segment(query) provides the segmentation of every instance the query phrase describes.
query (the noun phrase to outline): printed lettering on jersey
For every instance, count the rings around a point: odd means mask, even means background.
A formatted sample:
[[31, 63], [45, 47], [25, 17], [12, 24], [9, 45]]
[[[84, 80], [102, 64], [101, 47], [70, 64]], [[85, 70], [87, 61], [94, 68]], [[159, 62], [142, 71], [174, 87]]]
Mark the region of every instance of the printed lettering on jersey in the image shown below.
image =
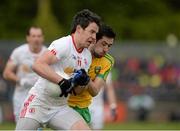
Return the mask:
[[20, 113], [20, 118], [24, 117], [25, 116], [29, 105], [33, 100], [35, 97], [35, 95], [33, 95], [29, 96], [29, 97], [25, 102], [23, 107]]
[[81, 66], [81, 60], [78, 60], [78, 66]]
[[53, 49], [49, 51], [51, 52], [51, 53], [55, 55], [57, 54], [57, 51], [54, 49]]
[[81, 68], [82, 62], [82, 57], [79, 57], [78, 55], [77, 60], [78, 58], [77, 62], [78, 66], [80, 66]]
[[95, 69], [94, 70], [96, 75], [99, 74], [100, 70], [101, 70], [101, 66], [95, 66]]
[[35, 108], [30, 108], [29, 111], [29, 113], [35, 113]]
[[72, 59], [76, 60], [77, 59], [75, 55], [73, 53], [72, 55]]

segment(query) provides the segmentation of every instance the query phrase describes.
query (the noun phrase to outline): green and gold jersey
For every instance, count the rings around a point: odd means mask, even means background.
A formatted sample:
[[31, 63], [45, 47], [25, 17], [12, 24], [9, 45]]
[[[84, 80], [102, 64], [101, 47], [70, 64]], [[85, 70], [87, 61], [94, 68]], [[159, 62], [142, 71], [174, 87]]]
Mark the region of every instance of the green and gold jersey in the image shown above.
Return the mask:
[[[99, 77], [105, 80], [106, 80], [108, 74], [112, 67], [113, 67], [114, 63], [114, 59], [111, 55], [107, 54], [103, 57], [99, 58], [94, 58], [92, 59], [92, 63], [89, 69], [88, 73], [91, 79], [91, 80], [95, 80], [96, 77]], [[91, 103], [92, 97], [87, 90], [84, 90], [82, 93], [75, 96], [73, 95], [70, 96], [68, 100], [68, 104], [72, 107], [76, 107], [76, 106], [81, 108], [85, 108], [89, 106]]]

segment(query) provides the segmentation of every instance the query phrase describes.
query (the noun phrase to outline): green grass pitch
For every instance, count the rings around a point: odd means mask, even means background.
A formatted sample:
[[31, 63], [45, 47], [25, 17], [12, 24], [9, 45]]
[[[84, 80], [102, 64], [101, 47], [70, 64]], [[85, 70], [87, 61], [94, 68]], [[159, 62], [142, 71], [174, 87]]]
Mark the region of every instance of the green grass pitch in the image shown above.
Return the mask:
[[[166, 122], [162, 123], [161, 121], [161, 123], [157, 122], [127, 122], [125, 123], [111, 123], [105, 124], [105, 128], [103, 129], [110, 130], [180, 130], [180, 122], [176, 122], [172, 123]], [[1, 123], [0, 126], [0, 130], [14, 130], [15, 126], [15, 124], [14, 123], [4, 122], [6, 123]]]

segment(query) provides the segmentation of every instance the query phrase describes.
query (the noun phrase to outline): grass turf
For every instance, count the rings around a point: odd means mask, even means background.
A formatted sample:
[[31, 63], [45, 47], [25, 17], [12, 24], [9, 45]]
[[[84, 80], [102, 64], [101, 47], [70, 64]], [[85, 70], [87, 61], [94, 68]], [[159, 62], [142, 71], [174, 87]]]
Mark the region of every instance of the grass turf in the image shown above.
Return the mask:
[[[180, 122], [176, 122], [172, 123], [168, 122], [161, 123], [155, 122], [127, 122], [125, 123], [109, 123], [105, 124], [105, 125], [104, 129], [109, 130], [180, 130]], [[15, 126], [15, 124], [13, 124], [15, 123], [5, 122], [0, 124], [0, 130], [14, 130]]]
[[160, 122], [162, 123], [158, 122], [160, 123], [156, 122], [129, 122], [125, 123], [111, 123], [105, 124], [105, 129], [112, 130], [119, 130], [117, 129], [122, 130], [180, 130], [180, 121], [179, 123], [177, 122], [172, 123], [168, 122], [164, 123]]

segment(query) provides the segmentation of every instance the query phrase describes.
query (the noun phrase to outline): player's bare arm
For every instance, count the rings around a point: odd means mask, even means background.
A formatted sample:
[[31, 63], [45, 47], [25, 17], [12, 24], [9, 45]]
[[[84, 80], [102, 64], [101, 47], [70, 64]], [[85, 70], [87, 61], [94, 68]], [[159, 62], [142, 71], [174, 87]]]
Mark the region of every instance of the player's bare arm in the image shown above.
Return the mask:
[[32, 68], [33, 68], [34, 71], [42, 77], [54, 83], [58, 84], [63, 78], [56, 73], [50, 66], [52, 64], [56, 63], [58, 60], [55, 55], [50, 52], [51, 51], [46, 51], [43, 55], [36, 60]]
[[104, 88], [105, 82], [102, 78], [98, 77], [96, 77], [94, 81], [91, 80], [88, 85], [87, 91], [88, 89], [88, 91], [93, 97], [97, 95], [101, 89], [103, 86]]
[[116, 103], [116, 96], [115, 98], [116, 94], [115, 96], [115, 91], [113, 86], [112, 83], [108, 83], [105, 85], [109, 88], [106, 88], [107, 92], [107, 96], [109, 97], [107, 97], [110, 104], [111, 109], [112, 108], [114, 108], [118, 105], [116, 105], [117, 101]]
[[17, 68], [15, 64], [14, 64], [12, 60], [8, 60], [8, 61], [3, 73], [3, 77], [7, 80], [13, 81], [14, 82], [18, 82], [19, 80], [19, 79], [16, 74], [16, 68]]

